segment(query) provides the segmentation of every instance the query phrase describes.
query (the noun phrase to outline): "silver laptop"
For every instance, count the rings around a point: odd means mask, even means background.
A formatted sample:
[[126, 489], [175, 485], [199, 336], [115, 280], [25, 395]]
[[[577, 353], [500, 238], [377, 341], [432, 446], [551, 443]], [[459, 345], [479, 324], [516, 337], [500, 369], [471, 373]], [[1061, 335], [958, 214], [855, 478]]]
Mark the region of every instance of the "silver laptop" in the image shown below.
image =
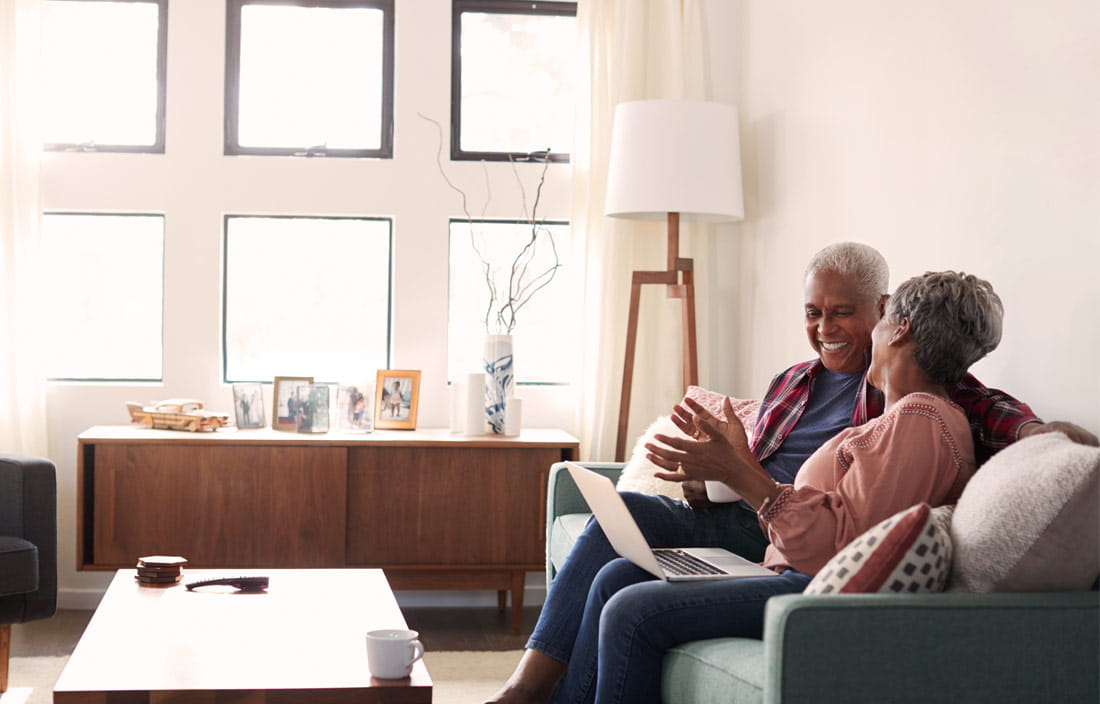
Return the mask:
[[669, 581], [692, 581], [767, 576], [776, 576], [775, 572], [722, 548], [651, 548], [614, 485], [608, 477], [573, 463], [566, 463], [570, 473], [608, 539], [618, 554], [659, 578]]

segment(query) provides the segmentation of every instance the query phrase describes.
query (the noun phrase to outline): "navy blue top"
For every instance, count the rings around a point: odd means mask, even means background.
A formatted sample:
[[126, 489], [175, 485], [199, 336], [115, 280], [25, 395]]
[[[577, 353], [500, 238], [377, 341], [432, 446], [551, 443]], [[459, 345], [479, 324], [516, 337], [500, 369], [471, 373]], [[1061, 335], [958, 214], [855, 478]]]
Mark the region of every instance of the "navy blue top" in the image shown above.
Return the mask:
[[806, 459], [827, 441], [850, 425], [859, 389], [864, 377], [864, 372], [845, 373], [822, 369], [815, 378], [806, 407], [796, 424], [778, 449], [761, 463], [775, 480], [786, 484], [790, 484]]

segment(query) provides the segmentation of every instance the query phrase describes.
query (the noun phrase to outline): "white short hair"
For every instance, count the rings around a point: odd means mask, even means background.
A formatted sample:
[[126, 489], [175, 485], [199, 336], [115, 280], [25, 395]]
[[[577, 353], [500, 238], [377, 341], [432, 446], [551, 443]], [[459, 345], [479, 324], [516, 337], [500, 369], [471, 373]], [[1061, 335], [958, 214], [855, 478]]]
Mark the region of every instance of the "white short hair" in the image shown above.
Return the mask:
[[889, 271], [885, 258], [874, 248], [861, 243], [851, 242], [840, 242], [829, 245], [815, 254], [806, 267], [804, 279], [823, 271], [834, 272], [854, 279], [857, 283], [859, 293], [863, 298], [877, 302], [880, 297], [888, 293]]

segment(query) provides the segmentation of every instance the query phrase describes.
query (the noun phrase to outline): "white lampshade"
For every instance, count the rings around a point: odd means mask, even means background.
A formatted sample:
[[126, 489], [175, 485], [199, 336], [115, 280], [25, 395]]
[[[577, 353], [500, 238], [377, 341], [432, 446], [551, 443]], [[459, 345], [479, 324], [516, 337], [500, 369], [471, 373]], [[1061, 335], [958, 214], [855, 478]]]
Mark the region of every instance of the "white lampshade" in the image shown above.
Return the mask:
[[685, 100], [644, 100], [621, 103], [615, 108], [604, 214], [609, 216], [645, 220], [664, 220], [669, 212], [678, 212], [684, 220], [715, 222], [741, 220], [744, 216], [737, 113], [733, 106], [714, 102]]

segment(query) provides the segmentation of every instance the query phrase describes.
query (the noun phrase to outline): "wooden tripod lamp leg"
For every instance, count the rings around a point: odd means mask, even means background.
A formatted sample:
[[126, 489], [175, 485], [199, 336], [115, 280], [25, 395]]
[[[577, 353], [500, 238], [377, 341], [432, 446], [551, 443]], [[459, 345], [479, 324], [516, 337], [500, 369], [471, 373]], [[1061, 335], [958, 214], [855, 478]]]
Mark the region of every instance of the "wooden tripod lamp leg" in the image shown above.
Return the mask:
[[615, 456], [615, 461], [622, 462], [625, 458], [626, 441], [635, 353], [637, 340], [637, 332], [641, 289], [642, 283], [635, 272], [632, 283], [625, 350], [625, 356]]
[[683, 368], [684, 388], [685, 392], [689, 386], [698, 385], [698, 363], [694, 288], [692, 272], [688, 271], [683, 273], [685, 294], [682, 300], [683, 354]]

